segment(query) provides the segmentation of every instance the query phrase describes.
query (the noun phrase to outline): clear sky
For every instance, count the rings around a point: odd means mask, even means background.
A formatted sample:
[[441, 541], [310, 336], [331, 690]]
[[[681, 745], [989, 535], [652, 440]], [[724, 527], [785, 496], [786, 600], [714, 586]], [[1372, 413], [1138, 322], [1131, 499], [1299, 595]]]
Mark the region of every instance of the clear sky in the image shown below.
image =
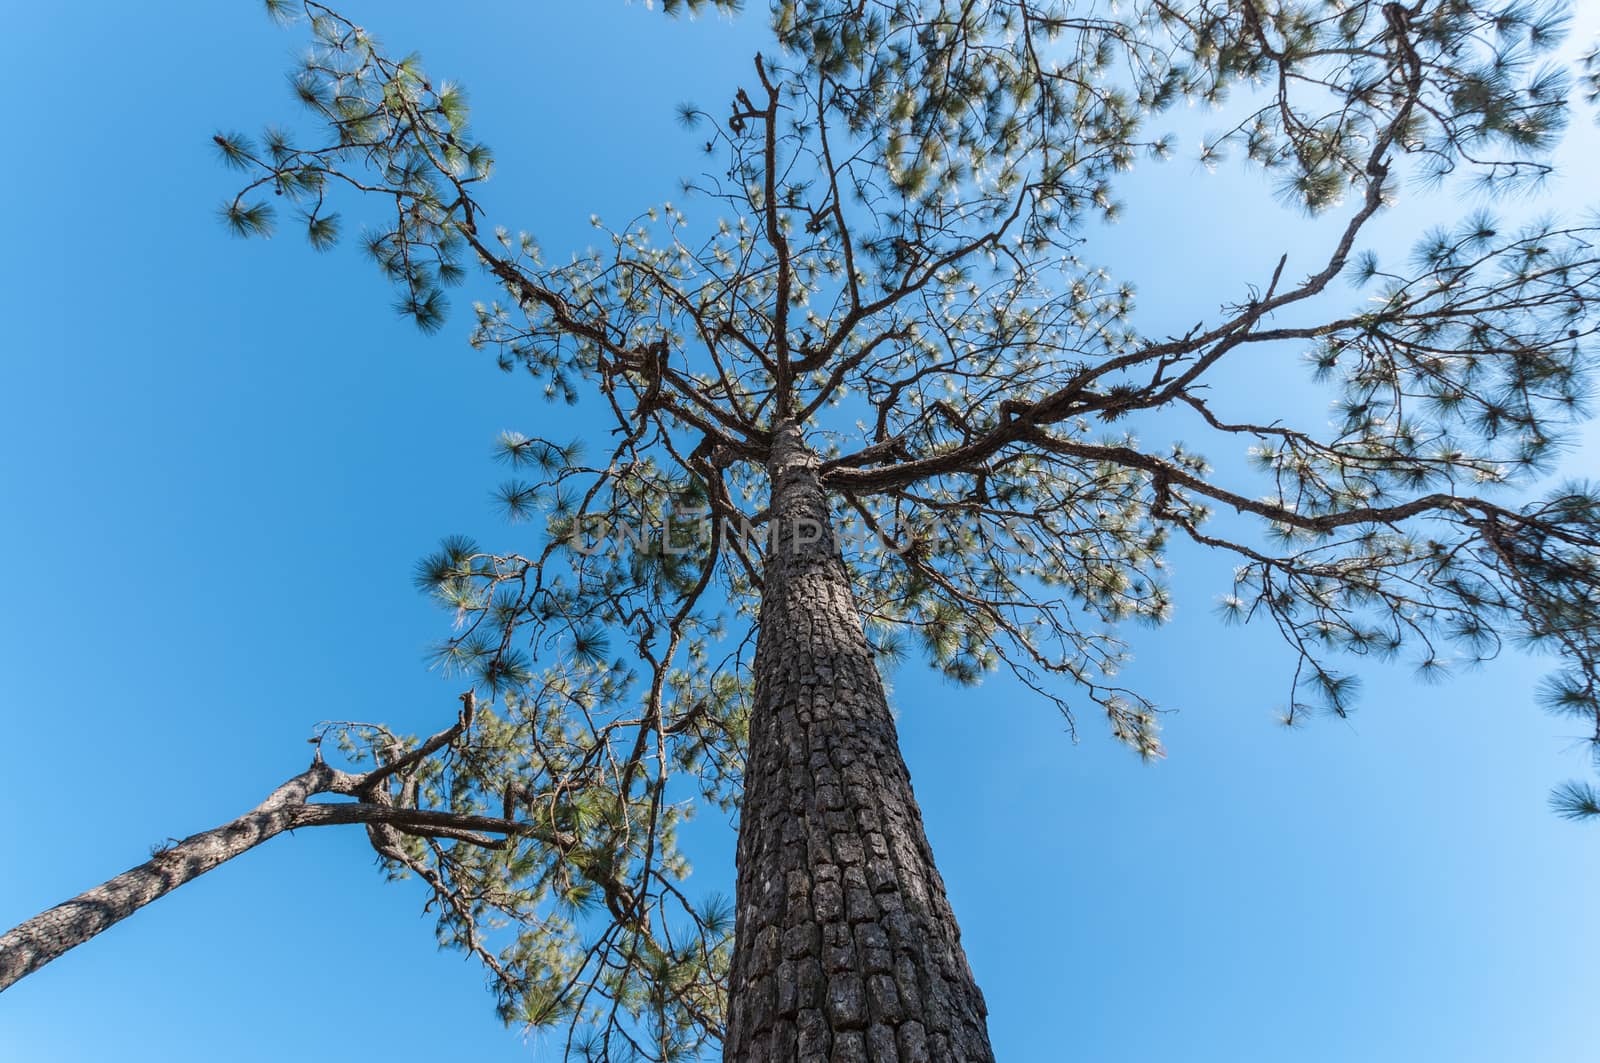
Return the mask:
[[[310, 728], [322, 718], [367, 718], [425, 732], [452, 718], [456, 684], [426, 671], [421, 658], [445, 620], [411, 589], [410, 566], [445, 533], [505, 536], [490, 506], [492, 436], [507, 427], [561, 435], [582, 428], [465, 345], [462, 318], [430, 338], [390, 314], [388, 288], [352, 246], [320, 256], [289, 235], [261, 244], [232, 241], [214, 216], [233, 179], [213, 161], [210, 133], [296, 117], [283, 77], [301, 38], [270, 25], [255, 2], [98, 3], [8, 4], [0, 47], [10, 162], [0, 170], [6, 253], [0, 257], [0, 550], [9, 558], [0, 621], [0, 716], [8, 743], [0, 794], [0, 924], [8, 926], [146, 858], [150, 845], [231, 819], [307, 763]], [[1210, 609], [1229, 565], [1179, 552], [1175, 622], [1136, 637], [1130, 680], [1167, 707], [1168, 761], [1143, 767], [1087, 714], [1075, 746], [1049, 708], [1005, 681], [960, 691], [910, 665], [893, 678], [902, 736], [934, 848], [989, 1007], [998, 1058], [1010, 1061], [1557, 1061], [1594, 1057], [1600, 829], [1559, 822], [1544, 806], [1549, 786], [1587, 770], [1572, 724], [1541, 715], [1531, 700], [1542, 663], [1513, 657], [1441, 686], [1414, 686], [1404, 667], [1370, 669], [1360, 714], [1287, 733], [1272, 720], [1286, 690], [1288, 656], [1267, 632], [1221, 628]], [[498, 1026], [476, 965], [435, 947], [416, 884], [385, 885], [358, 829], [327, 828], [280, 839], [182, 889], [0, 996], [0, 1061], [360, 1059], [553, 1059], [553, 1049]], [[534, 230], [553, 253], [586, 243], [591, 211], [618, 218], [666, 198], [696, 162], [695, 141], [671, 120], [680, 99], [719, 107], [748, 71], [760, 20], [671, 23], [638, 4], [350, 2], [346, 9], [398, 50], [421, 49], [433, 73], [464, 79], [500, 167], [488, 197], [500, 221]], [[1283, 250], [1310, 255], [1323, 228], [1296, 224], [1255, 176], [1189, 163], [1205, 117], [1177, 116], [1189, 149], [1178, 162], [1132, 175], [1126, 218], [1085, 253], [1139, 284], [1142, 328], [1180, 331], [1267, 274]], [[1287, 351], [1238, 369], [1234, 380], [1283, 402], [1314, 403]], [[690, 836], [701, 886], [731, 890], [732, 833], [707, 819]], [[1557, 204], [1576, 209], [1600, 155], [1586, 118], [1565, 148]], [[1411, 197], [1382, 221], [1390, 246], [1467, 205]], [[1592, 431], [1567, 468], [1594, 474], [1600, 454]]]

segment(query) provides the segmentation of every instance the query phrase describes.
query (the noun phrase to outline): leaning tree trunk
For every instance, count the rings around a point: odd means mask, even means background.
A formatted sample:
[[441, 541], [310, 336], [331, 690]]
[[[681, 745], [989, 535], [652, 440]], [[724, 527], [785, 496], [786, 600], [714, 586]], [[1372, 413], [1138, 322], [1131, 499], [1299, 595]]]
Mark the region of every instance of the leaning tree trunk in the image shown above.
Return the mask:
[[[380, 856], [387, 856], [394, 828], [413, 834], [464, 837], [490, 833], [543, 837], [547, 834], [528, 824], [489, 817], [396, 806], [385, 781], [411, 769], [453, 741], [472, 724], [476, 699], [470, 690], [461, 695], [463, 707], [455, 723], [408, 751], [396, 746], [395, 757], [358, 776], [329, 767], [318, 751], [310, 768], [279, 786], [255, 808], [224, 825], [192, 835], [153, 855], [152, 859], [29, 919], [0, 935], [0, 991], [175, 889], [285, 831], [301, 827], [364, 824]], [[359, 797], [357, 802], [306, 804], [308, 797], [329, 793]], [[555, 835], [550, 844], [571, 845], [565, 835]]]
[[993, 1060], [985, 1023], [986, 1008], [961, 947], [959, 930], [927, 842], [886, 699], [832, 533], [816, 461], [792, 426], [778, 431], [771, 459], [770, 551], [765, 570], [755, 671], [755, 698], [737, 854], [737, 915], [725, 1057], [731, 1063], [815, 1063], [821, 1061], [980, 1063]]
[[152, 859], [16, 926], [0, 937], [0, 991], [164, 895], [298, 824], [306, 797], [325, 790], [333, 772], [319, 760], [308, 771], [283, 784], [250, 812], [224, 825], [196, 834], [154, 855]]

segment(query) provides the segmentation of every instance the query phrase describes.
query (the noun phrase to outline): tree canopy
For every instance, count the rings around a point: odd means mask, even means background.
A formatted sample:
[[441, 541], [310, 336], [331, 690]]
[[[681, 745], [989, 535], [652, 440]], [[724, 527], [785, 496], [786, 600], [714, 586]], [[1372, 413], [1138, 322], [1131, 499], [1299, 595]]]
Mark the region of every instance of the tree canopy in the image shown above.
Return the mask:
[[[308, 26], [313, 46], [292, 80], [307, 119], [257, 136], [217, 133], [217, 149], [248, 181], [222, 215], [241, 236], [272, 232], [283, 201], [315, 247], [332, 246], [356, 213], [361, 246], [395, 285], [398, 309], [429, 331], [446, 323], [451, 288], [479, 283], [470, 339], [508, 370], [532, 373], [551, 400], [591, 404], [606, 423], [581, 442], [504, 433], [505, 511], [546, 531], [539, 551], [515, 555], [452, 539], [419, 567], [418, 582], [455, 616], [438, 657], [499, 697], [441, 757], [424, 762], [404, 798], [419, 807], [529, 821], [540, 829], [505, 845], [414, 834], [382, 853], [393, 872], [419, 875], [437, 893], [440, 936], [485, 960], [507, 1021], [572, 1025], [573, 1045], [593, 1058], [690, 1056], [719, 1035], [730, 926], [725, 904], [690, 897], [672, 831], [697, 802], [736, 806], [747, 723], [751, 618], [759, 599], [767, 456], [777, 429], [799, 423], [817, 448], [836, 521], [862, 530], [845, 552], [873, 647], [887, 661], [914, 653], [961, 683], [1005, 666], [1072, 721], [1089, 704], [1143, 757], [1161, 755], [1157, 707], [1118, 679], [1130, 622], [1164, 620], [1174, 600], [1164, 559], [1175, 538], [1233, 555], [1239, 566], [1218, 607], [1225, 619], [1267, 621], [1289, 644], [1285, 720], [1350, 711], [1357, 689], [1350, 658], [1407, 656], [1425, 678], [1497, 655], [1505, 643], [1552, 649], [1560, 662], [1543, 689], [1548, 705], [1600, 729], [1600, 488], [1544, 482], [1585, 414], [1600, 294], [1599, 217], [1505, 224], [1484, 208], [1422, 238], [1409, 262], [1384, 263], [1363, 246], [1389, 206], [1407, 195], [1536, 193], [1579, 87], [1551, 58], [1564, 29], [1563, 4], [1493, 0], [1063, 3], [862, 0], [772, 4], [773, 45], [722, 107], [683, 107], [685, 131], [705, 144], [706, 170], [625, 224], [595, 219], [597, 246], [559, 258], [479, 203], [493, 157], [471, 129], [465, 93], [321, 3], [272, 1], [273, 15]], [[1202, 148], [1207, 163], [1235, 153], [1269, 172], [1282, 199], [1341, 221], [1311, 272], [1238, 277], [1238, 299], [1179, 336], [1142, 333], [1133, 287], [1094, 265], [1090, 222], [1116, 216], [1119, 174], [1175, 151], [1162, 114], [1194, 99], [1220, 108], [1230, 126]], [[1287, 423], [1268, 397], [1209, 387], [1220, 364], [1266, 344], [1300, 356], [1335, 404], [1332, 425]], [[1559, 811], [1600, 812], [1600, 794], [1581, 781], [1557, 791]], [[387, 755], [393, 736], [356, 726], [343, 732], [352, 754]], [[1256, 473], [1235, 480], [1204, 454], [1246, 450]], [[1192, 440], [1150, 445], [1133, 428]]]

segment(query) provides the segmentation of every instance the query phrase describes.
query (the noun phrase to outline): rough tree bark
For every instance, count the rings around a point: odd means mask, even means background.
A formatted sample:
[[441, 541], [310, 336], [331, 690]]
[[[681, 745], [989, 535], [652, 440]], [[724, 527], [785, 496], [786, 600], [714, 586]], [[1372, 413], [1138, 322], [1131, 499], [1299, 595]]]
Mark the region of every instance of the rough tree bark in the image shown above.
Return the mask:
[[[492, 834], [538, 837], [552, 844], [571, 845], [575, 839], [522, 822], [397, 805], [386, 784], [450, 743], [471, 725], [475, 701], [470, 691], [462, 695], [463, 709], [456, 722], [409, 751], [395, 747], [392, 759], [361, 775], [330, 768], [318, 755], [309, 769], [282, 784], [255, 808], [228, 823], [191, 836], [154, 855], [152, 859], [22, 923], [0, 936], [0, 991], [168, 893], [287, 830], [303, 827], [364, 824], [380, 856], [392, 845], [394, 832], [455, 839], [494, 849], [505, 843]], [[329, 793], [358, 797], [358, 802], [307, 804], [308, 797]]]
[[725, 1059], [733, 1063], [917, 1063], [992, 1062], [983, 1002], [960, 944], [959, 930], [926, 838], [883, 689], [836, 544], [815, 459], [793, 426], [777, 432], [771, 458], [770, 552], [765, 571], [755, 668], [755, 698], [737, 854], [737, 914]]
[[307, 797], [328, 790], [335, 772], [320, 760], [308, 770], [281, 785], [254, 809], [224, 825], [193, 835], [153, 856], [150, 860], [24, 922], [0, 937], [0, 991], [180, 886], [293, 827]]

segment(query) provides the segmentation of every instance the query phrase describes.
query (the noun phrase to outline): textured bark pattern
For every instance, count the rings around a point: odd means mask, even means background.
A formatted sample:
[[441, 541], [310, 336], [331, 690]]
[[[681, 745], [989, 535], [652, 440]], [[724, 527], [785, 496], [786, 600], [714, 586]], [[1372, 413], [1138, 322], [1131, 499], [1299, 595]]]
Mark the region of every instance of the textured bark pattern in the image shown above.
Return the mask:
[[739, 837], [737, 921], [725, 1059], [737, 1063], [935, 1063], [991, 1061], [984, 1004], [959, 943], [959, 931], [930, 851], [883, 690], [832, 535], [815, 461], [792, 428], [779, 432], [772, 458], [772, 544], [765, 573], [755, 676], [755, 701]]
[[0, 936], [0, 991], [169, 892], [295, 825], [305, 797], [323, 790], [333, 773], [319, 761], [313, 768], [282, 785], [252, 811], [222, 826], [191, 836], [147, 862], [30, 919]]

